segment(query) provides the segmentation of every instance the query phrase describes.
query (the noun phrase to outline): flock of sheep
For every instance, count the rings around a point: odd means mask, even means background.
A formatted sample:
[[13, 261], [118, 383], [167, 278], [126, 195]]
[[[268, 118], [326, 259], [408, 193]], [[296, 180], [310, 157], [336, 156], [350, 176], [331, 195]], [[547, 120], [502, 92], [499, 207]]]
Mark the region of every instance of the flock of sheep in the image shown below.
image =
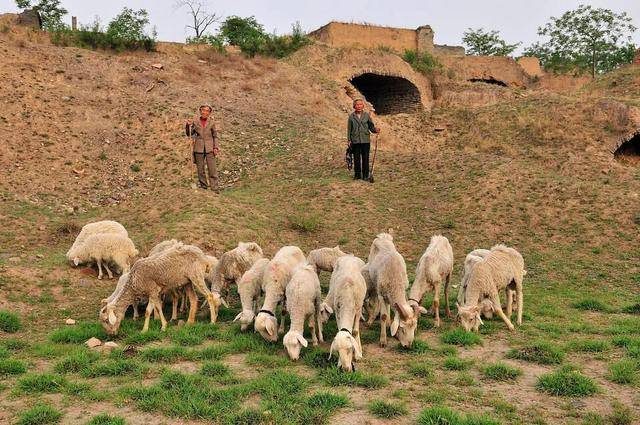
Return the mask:
[[[116, 334], [127, 309], [132, 305], [137, 319], [139, 302], [147, 302], [143, 332], [147, 331], [151, 314], [160, 319], [164, 331], [167, 325], [162, 308], [164, 298], [172, 297], [172, 320], [189, 305], [188, 324], [194, 323], [198, 305], [198, 291], [208, 303], [212, 323], [216, 321], [220, 305], [228, 306], [223, 297], [235, 283], [243, 309], [235, 318], [245, 332], [253, 323], [255, 331], [268, 341], [277, 342], [279, 334], [285, 333], [285, 314], [290, 316], [290, 328], [283, 338], [283, 343], [291, 359], [298, 360], [302, 347], [309, 345], [304, 335], [304, 323], [308, 323], [313, 345], [323, 342], [323, 325], [335, 314], [338, 331], [331, 345], [330, 356], [337, 351], [339, 366], [346, 371], [353, 371], [353, 361], [363, 358], [360, 337], [360, 319], [370, 324], [379, 316], [380, 322], [380, 344], [385, 347], [387, 340], [387, 326], [404, 347], [410, 347], [413, 342], [420, 314], [428, 312], [420, 303], [427, 292], [435, 293], [431, 310], [435, 316], [435, 327], [439, 326], [440, 287], [444, 284], [445, 312], [451, 318], [448, 293], [453, 267], [453, 250], [446, 237], [434, 235], [416, 267], [415, 281], [407, 293], [409, 282], [404, 259], [395, 247], [392, 235], [382, 232], [373, 240], [366, 263], [356, 256], [342, 252], [338, 247], [312, 250], [307, 257], [297, 246], [284, 246], [269, 260], [257, 244], [240, 242], [237, 247], [223, 254], [219, 259], [205, 254], [200, 248], [173, 239], [158, 243], [147, 256], [131, 263], [138, 254], [124, 227], [113, 220], [85, 224], [66, 256], [76, 266], [83, 263], [97, 263], [101, 280], [103, 265], [112, 279], [110, 264], [119, 268], [122, 274], [114, 291], [102, 304], [99, 316], [106, 333]], [[513, 330], [510, 318], [515, 306], [518, 326], [522, 323], [524, 260], [517, 250], [497, 244], [491, 250], [477, 249], [467, 255], [457, 303], [458, 318], [464, 329], [477, 331], [482, 322], [481, 316], [490, 317], [494, 312]], [[318, 274], [322, 271], [331, 272], [329, 289], [323, 301]], [[506, 315], [501, 304], [499, 294], [504, 289], [506, 299]], [[281, 307], [278, 327], [277, 306]]]

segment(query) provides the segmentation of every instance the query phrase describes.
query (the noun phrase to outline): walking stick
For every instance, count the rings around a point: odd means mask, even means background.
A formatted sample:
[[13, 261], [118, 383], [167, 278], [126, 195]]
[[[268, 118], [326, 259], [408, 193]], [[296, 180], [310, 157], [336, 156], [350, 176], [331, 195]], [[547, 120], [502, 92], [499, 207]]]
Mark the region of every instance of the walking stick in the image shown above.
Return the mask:
[[[188, 125], [188, 129], [187, 136], [190, 142], [189, 145], [190, 149], [189, 162], [193, 163], [194, 161], [193, 147], [194, 141], [192, 136], [193, 124], [189, 124], [191, 125]], [[192, 168], [192, 172], [190, 173], [192, 177], [192, 183], [196, 178], [196, 177], [194, 168]]]
[[375, 138], [375, 142], [374, 153], [372, 161], [370, 174], [369, 177], [369, 181], [370, 183], [374, 183], [374, 174], [373, 176], [376, 157], [378, 146], [378, 135], [376, 132]]

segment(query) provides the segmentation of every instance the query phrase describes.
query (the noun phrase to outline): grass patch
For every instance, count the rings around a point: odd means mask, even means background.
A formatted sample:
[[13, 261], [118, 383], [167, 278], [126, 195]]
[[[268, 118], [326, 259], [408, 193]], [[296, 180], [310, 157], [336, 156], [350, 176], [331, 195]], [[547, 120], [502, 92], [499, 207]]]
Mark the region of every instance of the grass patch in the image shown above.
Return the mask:
[[621, 310], [623, 313], [640, 315], [640, 302], [624, 307]]
[[15, 333], [21, 329], [22, 325], [20, 318], [16, 313], [5, 310], [0, 310], [0, 330], [7, 333]]
[[411, 375], [422, 378], [426, 378], [431, 379], [435, 376], [431, 365], [423, 362], [413, 362], [409, 364], [408, 371]]
[[49, 341], [62, 344], [67, 343], [76, 344], [83, 343], [92, 337], [95, 337], [102, 340], [108, 339], [100, 323], [83, 323], [73, 326], [68, 326], [54, 330], [53, 332], [49, 334]]
[[336, 364], [336, 360], [329, 360], [329, 352], [325, 349], [315, 347], [310, 350], [308, 350], [302, 353], [302, 358], [305, 364], [310, 367], [317, 369], [326, 369], [330, 368]]
[[125, 419], [117, 416], [111, 416], [105, 413], [100, 415], [96, 416], [86, 423], [88, 425], [125, 425]]
[[472, 332], [468, 332], [461, 328], [457, 328], [444, 332], [441, 336], [441, 341], [447, 344], [465, 346], [469, 346], [477, 344], [481, 344], [482, 341], [480, 336], [477, 334]]
[[464, 360], [456, 357], [449, 357], [443, 362], [443, 367], [448, 370], [461, 371], [466, 370], [470, 367], [473, 362]]
[[608, 351], [611, 348], [609, 343], [607, 341], [595, 340], [582, 340], [578, 341], [574, 341], [569, 344], [569, 348], [574, 351], [590, 353], [596, 353]]
[[259, 353], [248, 353], [245, 358], [245, 363], [250, 366], [266, 368], [272, 369], [280, 367], [284, 367], [289, 366], [290, 362], [287, 358], [282, 356]]
[[192, 346], [201, 344], [208, 338], [215, 338], [219, 332], [219, 327], [215, 324], [211, 324], [197, 323], [195, 324], [172, 328], [170, 336], [171, 341], [180, 346]]
[[506, 354], [508, 358], [526, 361], [545, 365], [558, 364], [562, 362], [564, 358], [564, 353], [561, 348], [558, 347], [545, 342], [536, 342], [517, 349], [513, 349]]
[[405, 347], [401, 345], [397, 345], [397, 350], [404, 353], [419, 354], [425, 354], [431, 351], [431, 349], [426, 341], [415, 339], [410, 347]]
[[469, 415], [463, 416], [449, 408], [445, 407], [431, 407], [423, 410], [418, 417], [417, 422], [420, 425], [500, 425], [500, 422], [485, 415]]
[[47, 404], [39, 404], [21, 413], [18, 418], [17, 425], [42, 425], [55, 424], [59, 423], [63, 415], [60, 411]]
[[150, 347], [140, 351], [140, 357], [145, 360], [151, 362], [163, 362], [170, 363], [182, 360], [189, 360], [192, 356], [191, 352], [183, 347]]
[[312, 233], [318, 230], [320, 226], [319, 220], [316, 216], [304, 215], [300, 214], [298, 215], [293, 215], [288, 217], [289, 227], [294, 230], [298, 231], [302, 233]]
[[160, 330], [150, 329], [145, 333], [139, 332], [130, 334], [125, 338], [123, 342], [128, 345], [142, 345], [146, 344], [150, 342], [157, 341], [162, 339], [164, 335]]
[[588, 396], [598, 392], [598, 388], [592, 379], [571, 368], [561, 368], [560, 370], [540, 376], [536, 385], [536, 389], [545, 393], [556, 396], [568, 396], [575, 397]]
[[640, 364], [637, 360], [629, 359], [622, 359], [622, 360], [612, 363], [608, 367], [608, 372], [607, 379], [618, 384], [635, 384], [638, 380], [638, 369], [640, 368]]
[[599, 300], [595, 299], [585, 299], [572, 304], [572, 307], [580, 310], [587, 311], [591, 311], [606, 312], [610, 311], [610, 308]]
[[144, 367], [134, 360], [128, 359], [110, 359], [105, 362], [93, 364], [83, 370], [81, 374], [85, 377], [113, 376], [132, 375], [139, 375], [143, 372]]
[[0, 376], [17, 375], [26, 373], [27, 369], [25, 362], [19, 360], [13, 359], [0, 359]]
[[107, 393], [104, 391], [98, 392], [94, 391], [90, 383], [86, 382], [68, 382], [65, 386], [64, 393], [70, 395], [86, 400], [95, 401], [101, 401], [107, 399]]
[[497, 363], [489, 364], [484, 367], [482, 371], [484, 378], [487, 379], [497, 381], [513, 381], [519, 377], [522, 373], [521, 369], [516, 368], [504, 363], [499, 362]]
[[307, 399], [306, 403], [309, 407], [319, 409], [326, 412], [331, 413], [340, 408], [345, 407], [349, 405], [349, 399], [345, 395], [330, 393], [332, 392], [319, 391], [314, 394]]
[[16, 351], [22, 350], [28, 347], [29, 347], [29, 345], [26, 341], [16, 338], [8, 338], [1, 341], [0, 342], [0, 347], [6, 348], [7, 350]]
[[382, 400], [374, 400], [368, 404], [368, 409], [370, 413], [377, 417], [385, 419], [389, 419], [405, 415], [408, 413], [408, 410], [403, 404], [390, 402], [386, 402]]
[[78, 373], [87, 368], [91, 364], [99, 359], [100, 355], [98, 353], [84, 349], [82, 349], [62, 359], [55, 364], [54, 370], [59, 373]]
[[64, 387], [67, 383], [66, 379], [63, 375], [48, 373], [30, 373], [19, 379], [15, 388], [20, 392], [26, 394], [49, 393], [54, 393], [59, 392], [64, 389]]
[[388, 380], [385, 376], [365, 374], [359, 371], [352, 372], [350, 373], [341, 371], [338, 367], [332, 366], [322, 371], [320, 375], [323, 380], [327, 385], [334, 386], [340, 386], [359, 387], [375, 389], [376, 388], [380, 388], [388, 384]]

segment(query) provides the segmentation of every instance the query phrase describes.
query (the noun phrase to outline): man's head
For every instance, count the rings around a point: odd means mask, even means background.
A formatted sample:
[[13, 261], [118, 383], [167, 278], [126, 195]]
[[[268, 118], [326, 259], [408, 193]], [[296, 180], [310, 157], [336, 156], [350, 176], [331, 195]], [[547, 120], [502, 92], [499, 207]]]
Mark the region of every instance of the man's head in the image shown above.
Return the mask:
[[206, 104], [201, 106], [200, 106], [199, 110], [202, 118], [208, 118], [212, 111], [212, 107], [210, 105]]
[[362, 99], [355, 99], [353, 102], [353, 107], [356, 112], [362, 112], [364, 109], [364, 103]]

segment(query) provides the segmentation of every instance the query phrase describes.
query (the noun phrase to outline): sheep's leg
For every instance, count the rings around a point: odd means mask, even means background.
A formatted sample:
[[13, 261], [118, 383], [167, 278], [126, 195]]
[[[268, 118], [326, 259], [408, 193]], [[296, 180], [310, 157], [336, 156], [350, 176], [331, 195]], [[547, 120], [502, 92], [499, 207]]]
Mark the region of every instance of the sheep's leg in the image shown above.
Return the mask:
[[498, 295], [498, 293], [495, 289], [489, 296], [499, 317], [501, 318], [510, 330], [516, 329], [510, 320], [505, 314], [502, 309], [501, 302]]
[[178, 319], [178, 292], [177, 290], [173, 290], [171, 295], [172, 297], [172, 315], [170, 321], [174, 321]]
[[445, 310], [447, 317], [451, 318], [455, 318], [454, 317], [450, 310], [449, 301], [449, 286], [451, 278], [451, 273], [449, 273], [446, 278], [445, 283], [444, 296], [445, 294]]
[[517, 313], [517, 323], [519, 326], [522, 324], [523, 306], [523, 285], [522, 278], [516, 280], [516, 291]]
[[278, 331], [280, 333], [284, 333], [285, 331], [285, 325], [287, 312], [285, 302], [284, 304], [284, 300], [282, 304], [281, 315], [281, 320], [280, 325]]
[[96, 260], [96, 261], [98, 268], [99, 272], [98, 277], [99, 280], [101, 280], [103, 276], [102, 265], [102, 261], [99, 259]]
[[[186, 303], [187, 297], [186, 293], [183, 293], [180, 300], [180, 305], [179, 309], [180, 313], [184, 313], [186, 310]], [[185, 292], [187, 291], [185, 288]]]
[[148, 331], [149, 323], [151, 315], [151, 314], [154, 309], [153, 303], [149, 300], [145, 312], [145, 320], [142, 331], [143, 333]]
[[320, 302], [322, 302], [318, 299], [316, 303], [314, 317], [317, 324], [317, 333], [320, 344], [324, 342], [323, 333], [323, 324], [321, 319], [320, 310]]
[[[358, 307], [356, 310], [354, 320], [354, 326], [352, 331], [352, 335], [356, 340], [360, 350], [361, 353], [362, 351], [362, 346], [360, 336], [360, 332], [359, 330], [360, 324], [358, 319], [360, 315], [361, 317], [362, 311], [362, 307]], [[361, 356], [357, 356], [355, 360], [360, 360]]]
[[380, 324], [381, 322], [380, 331], [380, 346], [385, 347], [387, 343], [387, 321], [390, 319], [388, 310], [383, 300], [379, 300], [380, 310]]
[[439, 308], [440, 304], [440, 285], [439, 283], [435, 285], [434, 292], [434, 297], [432, 307], [433, 305], [435, 317], [434, 320], [434, 326], [439, 328], [440, 324]]
[[105, 261], [104, 266], [108, 274], [109, 278], [109, 279], [113, 279], [113, 274], [111, 270], [109, 269], [107, 261], [106, 263]]
[[508, 286], [505, 288], [506, 306], [506, 313], [507, 317], [511, 318], [512, 316], [512, 309], [513, 305], [512, 301], [512, 295], [511, 291]]
[[134, 301], [132, 305], [133, 309], [133, 320], [137, 320], [139, 317], [138, 306], [138, 302], [136, 301]]
[[186, 296], [189, 300], [189, 313], [187, 321], [188, 324], [194, 324], [196, 315], [198, 308], [198, 299], [196, 294], [191, 285], [186, 285]]
[[205, 296], [205, 298], [209, 305], [210, 313], [210, 322], [215, 324], [217, 317], [217, 311], [214, 305], [213, 300], [213, 294], [212, 294], [204, 281], [204, 276], [198, 276], [191, 280], [190, 278], [192, 286]]
[[312, 338], [312, 343], [313, 347], [318, 345], [318, 340], [316, 332], [316, 323], [315, 325], [316, 319], [316, 314], [312, 313], [309, 318], [308, 323]]
[[156, 313], [159, 317], [161, 321], [161, 331], [165, 331], [167, 327], [167, 323], [168, 323], [165, 317], [164, 316], [162, 309], [162, 303], [159, 297], [156, 293], [156, 295], [150, 296], [150, 301], [154, 304]]

